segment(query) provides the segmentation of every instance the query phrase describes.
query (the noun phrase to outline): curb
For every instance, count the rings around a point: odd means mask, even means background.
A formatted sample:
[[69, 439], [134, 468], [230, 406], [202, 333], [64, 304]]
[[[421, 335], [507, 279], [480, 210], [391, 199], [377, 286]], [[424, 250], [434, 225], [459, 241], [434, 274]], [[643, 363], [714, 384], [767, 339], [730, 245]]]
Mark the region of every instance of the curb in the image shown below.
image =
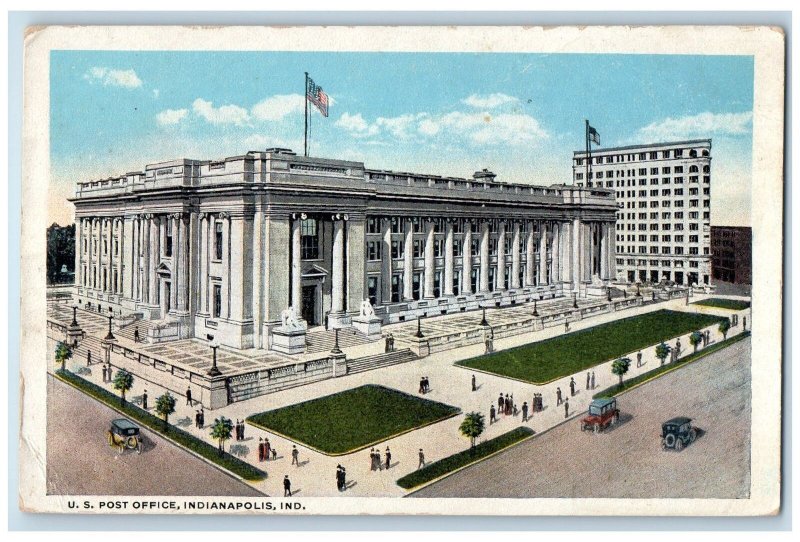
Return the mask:
[[[262, 482], [268, 479], [269, 475], [259, 482], [255, 482], [249, 481], [200, 455], [192, 450], [182, 446], [166, 436], [141, 423], [141, 426], [159, 437], [163, 440], [180, 449], [199, 459], [230, 477], [247, 485], [253, 489], [267, 496], [267, 494], [255, 487], [256, 483]], [[47, 372], [54, 378], [76, 390], [90, 399], [98, 403], [107, 407], [123, 416], [130, 416], [114, 406], [100, 400], [87, 393], [79, 387], [55, 374]]]

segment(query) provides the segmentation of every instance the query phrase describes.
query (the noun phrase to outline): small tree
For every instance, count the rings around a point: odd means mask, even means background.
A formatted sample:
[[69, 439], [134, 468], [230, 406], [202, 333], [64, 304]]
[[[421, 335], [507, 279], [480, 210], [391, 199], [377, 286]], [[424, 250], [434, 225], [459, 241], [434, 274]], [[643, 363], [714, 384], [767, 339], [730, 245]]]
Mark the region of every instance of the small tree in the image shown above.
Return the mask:
[[219, 455], [222, 456], [224, 452], [224, 442], [230, 439], [233, 429], [233, 422], [229, 419], [223, 416], [215, 419], [211, 429], [211, 437], [218, 441]]
[[113, 388], [121, 392], [121, 402], [125, 403], [125, 394], [132, 388], [134, 379], [132, 374], [121, 368], [115, 375], [113, 381]]
[[483, 414], [476, 412], [471, 412], [466, 415], [459, 428], [460, 433], [464, 436], [470, 438], [470, 443], [472, 449], [475, 445], [476, 439], [483, 433], [485, 426], [485, 420]]
[[726, 318], [720, 322], [718, 328], [718, 329], [723, 335], [724, 339], [728, 338], [727, 337], [727, 333], [730, 329], [731, 325], [730, 318]]
[[698, 346], [702, 341], [703, 339], [703, 333], [699, 331], [693, 331], [689, 337], [689, 341], [692, 345], [696, 354]]
[[619, 382], [621, 386], [623, 379], [623, 375], [627, 373], [629, 369], [631, 362], [630, 358], [621, 358], [614, 361], [611, 368], [613, 374], [619, 376]]
[[168, 391], [156, 399], [155, 410], [157, 414], [163, 417], [165, 424], [165, 429], [168, 429], [168, 415], [175, 413], [176, 399]]
[[664, 365], [666, 359], [669, 355], [672, 350], [671, 347], [664, 342], [662, 342], [656, 346], [655, 351], [657, 357], [660, 361], [660, 365]]
[[67, 344], [63, 342], [59, 342], [56, 347], [55, 352], [55, 361], [61, 365], [61, 372], [65, 371], [65, 364], [66, 360], [70, 359], [74, 356], [72, 350]]

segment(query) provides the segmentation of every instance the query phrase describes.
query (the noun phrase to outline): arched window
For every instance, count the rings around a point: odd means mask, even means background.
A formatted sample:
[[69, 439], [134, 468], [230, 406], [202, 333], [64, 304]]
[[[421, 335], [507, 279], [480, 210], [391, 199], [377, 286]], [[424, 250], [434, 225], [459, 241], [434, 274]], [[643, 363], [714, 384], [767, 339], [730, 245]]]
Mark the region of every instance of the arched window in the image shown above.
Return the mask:
[[705, 165], [703, 169], [703, 172], [706, 173], [710, 173], [710, 167], [709, 165]]
[[699, 170], [697, 166], [695, 165], [691, 165], [689, 171], [691, 173], [697, 173]]
[[707, 149], [702, 151], [702, 155], [703, 157], [707, 157], [709, 156], [709, 152]]
[[697, 151], [693, 149], [691, 150], [690, 151], [690, 157], [692, 158], [696, 158], [697, 156]]

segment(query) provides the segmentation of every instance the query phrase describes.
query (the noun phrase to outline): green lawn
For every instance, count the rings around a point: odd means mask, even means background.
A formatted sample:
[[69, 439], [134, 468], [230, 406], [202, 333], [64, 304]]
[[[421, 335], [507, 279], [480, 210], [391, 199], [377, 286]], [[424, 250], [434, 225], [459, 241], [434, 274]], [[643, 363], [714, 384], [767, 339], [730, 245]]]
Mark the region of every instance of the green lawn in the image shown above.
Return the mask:
[[457, 365], [537, 384], [545, 383], [578, 372], [623, 355], [713, 324], [724, 319], [718, 316], [663, 310], [615, 321], [550, 339], [458, 362]]
[[744, 301], [720, 298], [709, 298], [704, 300], [693, 303], [693, 304], [737, 311], [746, 309], [750, 307], [750, 302]]
[[396, 390], [374, 385], [367, 385], [283, 408], [252, 415], [246, 419], [250, 424], [282, 435], [328, 455], [340, 455], [368, 447], [402, 433], [454, 416], [460, 412], [459, 408], [413, 396]]
[[411, 489], [441, 477], [482, 459], [492, 454], [528, 438], [535, 432], [527, 427], [518, 427], [513, 430], [477, 445], [473, 449], [468, 449], [427, 465], [397, 480], [397, 484], [405, 489]]

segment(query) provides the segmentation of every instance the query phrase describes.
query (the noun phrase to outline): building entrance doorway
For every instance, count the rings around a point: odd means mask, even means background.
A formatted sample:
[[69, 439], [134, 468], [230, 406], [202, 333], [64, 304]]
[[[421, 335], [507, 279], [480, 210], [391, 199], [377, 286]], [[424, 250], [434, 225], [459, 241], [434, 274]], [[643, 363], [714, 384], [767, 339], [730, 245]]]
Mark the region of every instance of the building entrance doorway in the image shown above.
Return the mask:
[[317, 314], [317, 285], [302, 286], [302, 318], [306, 321], [309, 326], [316, 326], [321, 324], [320, 320]]

